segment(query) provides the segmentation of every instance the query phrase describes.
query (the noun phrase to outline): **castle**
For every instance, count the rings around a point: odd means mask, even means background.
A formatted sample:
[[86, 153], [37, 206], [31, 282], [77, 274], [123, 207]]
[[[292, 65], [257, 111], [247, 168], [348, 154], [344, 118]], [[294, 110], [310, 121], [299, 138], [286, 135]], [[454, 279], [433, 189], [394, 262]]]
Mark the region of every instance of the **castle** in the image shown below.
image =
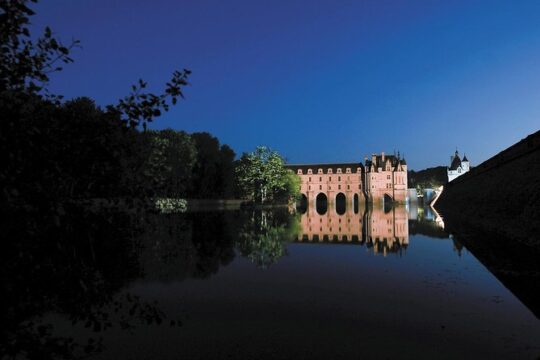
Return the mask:
[[464, 155], [463, 159], [460, 159], [458, 151], [456, 150], [454, 155], [450, 157], [450, 167], [447, 168], [448, 182], [450, 182], [458, 177], [462, 175], [470, 170], [470, 164], [465, 154]]
[[364, 164], [358, 163], [315, 164], [301, 165], [286, 165], [301, 178], [301, 193], [308, 206], [323, 202], [332, 206], [338, 201], [343, 201], [350, 206], [356, 207], [360, 201], [367, 201], [371, 203], [384, 202], [392, 202], [405, 203], [407, 194], [407, 165], [405, 159], [399, 155], [387, 155], [383, 152], [379, 154], [373, 154], [369, 160], [366, 156]]

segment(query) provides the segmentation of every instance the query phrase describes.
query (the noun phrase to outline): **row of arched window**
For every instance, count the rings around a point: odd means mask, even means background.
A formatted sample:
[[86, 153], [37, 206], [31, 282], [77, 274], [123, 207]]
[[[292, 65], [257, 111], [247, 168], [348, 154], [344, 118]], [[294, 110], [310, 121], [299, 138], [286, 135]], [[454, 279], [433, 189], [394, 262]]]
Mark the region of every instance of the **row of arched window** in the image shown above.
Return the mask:
[[[344, 173], [348, 174], [352, 173], [352, 169], [350, 168], [346, 168]], [[324, 170], [321, 168], [317, 169], [317, 174], [324, 174]], [[334, 173], [332, 168], [328, 168], [326, 173], [328, 174], [332, 174]], [[341, 174], [343, 173], [342, 168], [337, 168], [336, 173], [337, 174]], [[297, 172], [298, 175], [303, 175], [304, 173], [302, 169], [298, 169]], [[314, 173], [312, 169], [308, 169], [306, 173], [306, 174], [310, 175]], [[356, 170], [356, 172], [360, 173], [361, 172], [361, 168], [359, 166]]]

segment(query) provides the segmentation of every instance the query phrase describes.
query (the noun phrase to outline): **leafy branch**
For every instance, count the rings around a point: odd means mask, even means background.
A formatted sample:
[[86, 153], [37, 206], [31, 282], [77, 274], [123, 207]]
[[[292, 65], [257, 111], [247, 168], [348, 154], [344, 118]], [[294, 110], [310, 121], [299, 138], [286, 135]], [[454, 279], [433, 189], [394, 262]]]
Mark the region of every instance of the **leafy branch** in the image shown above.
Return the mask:
[[152, 122], [154, 118], [160, 116], [162, 111], [168, 112], [170, 106], [177, 103], [178, 98], [185, 99], [182, 91], [183, 87], [189, 85], [187, 77], [191, 74], [190, 70], [185, 69], [182, 71], [175, 71], [171, 80], [166, 83], [166, 88], [164, 93], [160, 95], [144, 92], [144, 90], [147, 86], [146, 82], [140, 79], [136, 85], [132, 85], [130, 94], [119, 101], [117, 105], [108, 107], [108, 111], [118, 112], [123, 120], [131, 127], [137, 127], [141, 124], [146, 131], [148, 121]]
[[[27, 0], [0, 0], [0, 49], [0, 90], [20, 91], [24, 90], [30, 93], [38, 93], [43, 90], [49, 81], [49, 74], [63, 70], [59, 63], [67, 64], [74, 61], [69, 55], [71, 50], [81, 43], [77, 40], [72, 40], [70, 44], [66, 45], [54, 37], [51, 29], [46, 27], [43, 34], [35, 42], [31, 38], [29, 28], [30, 23], [29, 18], [35, 12], [26, 6]], [[37, 0], [31, 0], [34, 4]]]

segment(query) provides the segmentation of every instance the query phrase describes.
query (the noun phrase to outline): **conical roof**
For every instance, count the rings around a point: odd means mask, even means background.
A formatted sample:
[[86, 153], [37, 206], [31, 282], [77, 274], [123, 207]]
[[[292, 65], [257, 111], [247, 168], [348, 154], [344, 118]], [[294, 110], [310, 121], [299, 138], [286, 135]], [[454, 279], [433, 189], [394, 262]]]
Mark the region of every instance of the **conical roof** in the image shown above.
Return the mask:
[[461, 165], [461, 160], [457, 154], [457, 150], [456, 152], [456, 154], [453, 158], [449, 169], [452, 170], [457, 170]]

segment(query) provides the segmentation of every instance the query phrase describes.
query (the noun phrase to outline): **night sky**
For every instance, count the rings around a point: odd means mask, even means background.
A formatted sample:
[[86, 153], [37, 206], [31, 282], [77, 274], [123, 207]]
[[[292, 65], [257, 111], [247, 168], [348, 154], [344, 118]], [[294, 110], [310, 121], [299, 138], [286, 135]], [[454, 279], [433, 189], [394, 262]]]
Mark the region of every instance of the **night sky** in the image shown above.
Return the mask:
[[73, 0], [57, 1], [47, 0], [33, 7], [38, 14], [32, 18], [35, 32], [50, 24], [56, 36], [66, 41], [72, 38], [81, 40], [83, 46], [72, 53], [76, 62], [52, 77], [50, 89], [67, 97], [90, 96], [100, 105], [114, 103], [129, 92], [131, 84], [141, 77], [149, 82], [150, 90], [159, 92], [174, 70], [185, 68], [192, 69], [191, 86], [185, 90], [186, 99], [154, 123], [153, 128], [173, 128], [190, 132], [208, 131], [240, 152], [253, 150], [256, 145], [268, 145], [294, 163], [362, 161], [365, 155], [375, 152], [401, 150], [412, 169], [448, 164], [450, 155], [458, 148], [475, 165], [540, 128], [540, 1], [335, 1], [292, 0], [282, 1], [207, 1]]

